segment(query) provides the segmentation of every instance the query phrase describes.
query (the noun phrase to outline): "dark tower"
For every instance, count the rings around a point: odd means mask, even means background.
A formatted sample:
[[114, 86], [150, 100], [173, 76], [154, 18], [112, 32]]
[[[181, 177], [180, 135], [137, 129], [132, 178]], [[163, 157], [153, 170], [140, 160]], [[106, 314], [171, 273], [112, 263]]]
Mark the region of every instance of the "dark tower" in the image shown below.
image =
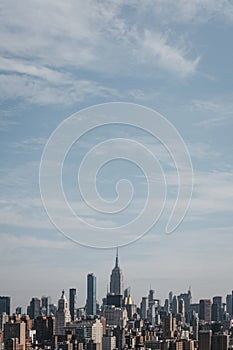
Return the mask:
[[69, 291], [69, 307], [71, 316], [71, 320], [74, 321], [76, 317], [76, 301], [77, 303], [76, 296], [76, 290], [75, 288], [71, 288]]
[[91, 273], [87, 275], [87, 294], [86, 311], [87, 315], [96, 315], [96, 278], [93, 273]]

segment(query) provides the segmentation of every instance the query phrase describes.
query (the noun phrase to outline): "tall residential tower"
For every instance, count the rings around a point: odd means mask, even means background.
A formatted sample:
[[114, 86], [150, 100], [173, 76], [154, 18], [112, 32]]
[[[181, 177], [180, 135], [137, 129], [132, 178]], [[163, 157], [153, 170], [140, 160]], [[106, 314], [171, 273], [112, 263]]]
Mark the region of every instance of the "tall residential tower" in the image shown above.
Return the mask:
[[69, 291], [69, 307], [71, 316], [71, 320], [74, 321], [76, 317], [76, 307], [77, 309], [76, 300], [77, 302], [76, 297], [77, 299], [76, 294], [76, 290], [75, 288], [71, 288]]
[[87, 276], [87, 293], [86, 310], [86, 314], [90, 316], [91, 315], [96, 315], [96, 278], [93, 273], [89, 273]]

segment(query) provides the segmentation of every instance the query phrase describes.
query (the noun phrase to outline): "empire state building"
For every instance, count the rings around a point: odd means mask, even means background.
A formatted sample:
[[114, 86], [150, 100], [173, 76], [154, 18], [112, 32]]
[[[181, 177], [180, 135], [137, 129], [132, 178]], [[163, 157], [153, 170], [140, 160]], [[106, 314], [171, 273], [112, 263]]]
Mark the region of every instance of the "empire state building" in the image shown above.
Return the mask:
[[123, 283], [123, 275], [122, 271], [119, 266], [118, 252], [118, 248], [117, 250], [116, 257], [115, 266], [112, 271], [110, 279], [110, 293], [112, 294], [119, 295], [123, 295], [124, 288]]

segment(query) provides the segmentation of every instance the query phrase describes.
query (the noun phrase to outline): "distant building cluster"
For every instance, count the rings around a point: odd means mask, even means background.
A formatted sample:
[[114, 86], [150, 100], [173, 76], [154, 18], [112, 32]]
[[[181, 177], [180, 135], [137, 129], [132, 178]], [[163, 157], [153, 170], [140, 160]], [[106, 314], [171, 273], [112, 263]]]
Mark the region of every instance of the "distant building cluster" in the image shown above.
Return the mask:
[[172, 291], [162, 306], [160, 300], [156, 298], [155, 291], [151, 289], [147, 296], [143, 296], [139, 306], [134, 304], [129, 288], [124, 289], [123, 273], [119, 265], [118, 252], [117, 252], [115, 265], [110, 276], [110, 290], [102, 301], [101, 305], [96, 302], [96, 278], [92, 272], [87, 275], [87, 292], [86, 305], [82, 308], [77, 308], [77, 292], [75, 288], [70, 288], [68, 301], [63, 290], [57, 305], [53, 304], [49, 295], [41, 298], [32, 298], [25, 314], [20, 306], [16, 308], [15, 313], [11, 314], [11, 299], [7, 296], [0, 296], [0, 350], [28, 350], [32, 349], [59, 350], [124, 350], [128, 349], [143, 350], [226, 350], [233, 349], [233, 292], [226, 296], [226, 302], [223, 301], [221, 296], [215, 296], [213, 300], [203, 299], [197, 304], [192, 303], [191, 290], [174, 296]]

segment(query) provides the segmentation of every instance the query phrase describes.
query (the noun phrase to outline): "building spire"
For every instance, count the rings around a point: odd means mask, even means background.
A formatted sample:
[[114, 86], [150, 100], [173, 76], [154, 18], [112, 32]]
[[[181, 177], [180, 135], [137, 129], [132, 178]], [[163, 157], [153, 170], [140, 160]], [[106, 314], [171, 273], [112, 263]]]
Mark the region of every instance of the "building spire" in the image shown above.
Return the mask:
[[118, 248], [117, 246], [116, 255], [116, 260], [115, 267], [117, 268], [119, 265], [118, 250]]
[[116, 247], [116, 259], [114, 269], [113, 267], [110, 279], [110, 293], [113, 294], [120, 296], [119, 295], [123, 296], [124, 291], [123, 282], [123, 274], [121, 268], [120, 270], [119, 262], [118, 251], [118, 247]]

